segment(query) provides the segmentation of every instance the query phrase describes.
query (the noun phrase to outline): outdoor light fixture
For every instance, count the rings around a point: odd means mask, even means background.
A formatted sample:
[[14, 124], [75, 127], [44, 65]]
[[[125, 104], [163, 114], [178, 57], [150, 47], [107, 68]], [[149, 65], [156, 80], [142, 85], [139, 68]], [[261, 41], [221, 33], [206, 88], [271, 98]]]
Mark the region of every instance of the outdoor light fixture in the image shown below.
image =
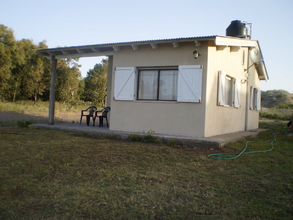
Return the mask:
[[196, 50], [194, 51], [193, 52], [194, 59], [197, 59], [201, 54]]

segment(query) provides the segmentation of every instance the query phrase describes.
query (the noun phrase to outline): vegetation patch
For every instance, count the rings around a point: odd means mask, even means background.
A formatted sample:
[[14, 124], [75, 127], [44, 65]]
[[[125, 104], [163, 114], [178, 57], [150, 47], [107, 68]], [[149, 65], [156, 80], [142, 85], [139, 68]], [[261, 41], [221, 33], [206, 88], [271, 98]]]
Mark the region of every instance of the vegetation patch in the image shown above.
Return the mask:
[[30, 121], [22, 120], [24, 121], [17, 121], [17, 125], [20, 127], [29, 127], [29, 125], [30, 125], [34, 122]]

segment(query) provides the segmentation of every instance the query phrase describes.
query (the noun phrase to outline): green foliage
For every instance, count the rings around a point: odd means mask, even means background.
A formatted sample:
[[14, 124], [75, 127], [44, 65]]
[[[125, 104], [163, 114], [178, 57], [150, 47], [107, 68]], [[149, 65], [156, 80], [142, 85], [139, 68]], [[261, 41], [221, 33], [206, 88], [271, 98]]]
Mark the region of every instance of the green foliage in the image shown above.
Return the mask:
[[31, 121], [27, 121], [23, 120], [25, 121], [17, 121], [17, 125], [20, 127], [29, 127], [30, 124], [31, 126], [32, 122]]
[[169, 141], [169, 145], [172, 147], [176, 147], [177, 145], [177, 140], [175, 139], [170, 139]]
[[270, 90], [266, 91], [262, 91], [261, 95], [261, 99], [262, 107], [270, 108], [275, 107], [281, 108], [292, 105], [293, 103], [293, 98], [292, 100], [293, 95], [283, 90]]
[[293, 106], [291, 105], [289, 105], [285, 103], [281, 104], [280, 104], [276, 107], [279, 109], [293, 109]]
[[79, 81], [81, 77], [81, 74], [79, 70], [77, 65], [76, 60], [68, 59], [64, 60], [58, 60], [57, 66], [57, 70], [56, 91], [56, 100], [62, 102], [67, 103], [71, 102], [75, 100], [79, 100], [79, 92], [80, 86]]
[[[0, 25], [0, 101], [10, 101], [14, 102], [18, 100], [32, 100], [36, 103], [40, 99], [44, 101], [49, 100], [51, 67], [51, 61], [42, 56], [37, 53], [37, 49], [47, 48], [46, 41], [41, 42], [37, 45], [34, 44], [32, 40], [26, 39], [19, 41], [15, 39], [13, 31], [4, 25]], [[106, 95], [107, 71], [107, 60], [103, 60], [102, 64], [98, 64], [88, 73], [88, 77], [84, 80], [81, 80], [81, 74], [77, 63], [78, 59], [59, 59], [57, 63], [56, 94], [56, 100], [65, 103], [69, 103], [76, 102], [82, 98], [82, 100], [91, 101], [103, 106]]]
[[102, 60], [101, 64], [96, 64], [93, 69], [89, 70], [86, 77], [83, 81], [84, 81], [84, 92], [81, 98], [85, 101], [90, 101], [94, 103], [97, 103], [103, 106], [105, 105], [105, 101], [107, 90], [107, 79], [108, 61], [109, 60], [105, 59], [103, 60]]
[[155, 132], [151, 130], [145, 134], [142, 135], [138, 134], [131, 134], [128, 136], [128, 140], [132, 141], [133, 142], [151, 143], [157, 144], [161, 144], [164, 142], [161, 139], [157, 138], [152, 135], [152, 134], [156, 133]]
[[260, 117], [263, 118], [273, 119], [280, 120], [289, 120], [293, 119], [293, 110], [291, 109], [286, 109], [268, 108], [262, 108], [260, 112]]
[[156, 143], [156, 139], [153, 135], [149, 134], [145, 134], [147, 135], [144, 135], [141, 141], [141, 142], [146, 143]]
[[129, 140], [133, 142], [141, 142], [143, 137], [141, 135], [135, 134], [131, 134], [128, 136], [128, 140]]
[[14, 60], [13, 56], [14, 52], [16, 49], [16, 41], [14, 35], [13, 30], [5, 26], [0, 24], [0, 101], [4, 101], [7, 97], [7, 89], [9, 89], [9, 80], [11, 76], [11, 70], [13, 67], [13, 60]]

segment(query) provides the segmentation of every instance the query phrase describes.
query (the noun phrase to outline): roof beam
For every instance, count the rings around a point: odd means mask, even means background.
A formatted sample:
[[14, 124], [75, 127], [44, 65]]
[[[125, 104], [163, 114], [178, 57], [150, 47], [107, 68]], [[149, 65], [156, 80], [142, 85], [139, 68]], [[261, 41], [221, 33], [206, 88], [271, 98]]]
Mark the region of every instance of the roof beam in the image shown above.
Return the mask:
[[49, 53], [45, 55], [46, 54], [41, 54], [44, 56], [48, 59], [52, 59], [52, 56], [55, 56], [56, 59], [74, 58], [89, 57], [105, 56], [109, 56], [113, 55], [113, 51], [109, 51], [105, 52], [100, 52], [88, 53], [74, 54], [70, 54], [54, 55], [53, 53]]
[[115, 52], [120, 51], [120, 47], [118, 46], [113, 46], [113, 49]]
[[239, 46], [231, 46], [230, 49], [231, 52], [237, 52], [242, 48]]
[[152, 49], [157, 49], [158, 48], [158, 44], [154, 43], [151, 44]]
[[194, 41], [196, 46], [197, 47], [201, 46], [201, 42], [199, 41]]
[[91, 49], [95, 52], [100, 52], [100, 49], [98, 48], [93, 48]]
[[139, 46], [137, 45], [131, 45], [133, 49], [134, 50], [138, 50]]
[[216, 49], [218, 51], [222, 51], [229, 46], [217, 46]]
[[174, 48], [178, 48], [179, 46], [179, 42], [172, 42], [172, 44]]

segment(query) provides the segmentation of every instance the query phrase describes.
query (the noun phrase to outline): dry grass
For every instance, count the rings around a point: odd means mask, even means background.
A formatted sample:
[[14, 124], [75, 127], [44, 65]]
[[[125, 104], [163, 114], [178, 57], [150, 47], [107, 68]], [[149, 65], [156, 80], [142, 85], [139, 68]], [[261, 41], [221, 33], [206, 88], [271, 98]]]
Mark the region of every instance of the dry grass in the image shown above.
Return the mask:
[[[236, 160], [212, 160], [207, 158], [207, 154], [219, 152], [215, 150], [186, 148], [179, 146], [173, 147], [124, 141], [79, 136], [72, 133], [52, 130], [9, 127], [1, 127], [0, 132], [0, 150], [1, 154], [0, 167], [0, 219], [293, 219], [292, 199], [293, 187], [292, 164], [291, 159], [293, 155], [292, 144], [277, 142], [274, 151], [263, 154], [254, 154], [244, 155]], [[277, 128], [274, 124], [274, 129], [281, 129], [277, 139], [288, 142], [293, 142], [292, 136], [288, 136], [289, 131], [284, 130], [284, 123]], [[233, 152], [241, 150], [245, 142], [241, 141], [236, 143], [230, 143], [228, 147], [222, 150]], [[268, 143], [256, 143], [250, 148], [255, 149], [264, 149], [270, 147]], [[264, 132], [256, 140], [266, 140], [272, 138], [271, 132]]]

